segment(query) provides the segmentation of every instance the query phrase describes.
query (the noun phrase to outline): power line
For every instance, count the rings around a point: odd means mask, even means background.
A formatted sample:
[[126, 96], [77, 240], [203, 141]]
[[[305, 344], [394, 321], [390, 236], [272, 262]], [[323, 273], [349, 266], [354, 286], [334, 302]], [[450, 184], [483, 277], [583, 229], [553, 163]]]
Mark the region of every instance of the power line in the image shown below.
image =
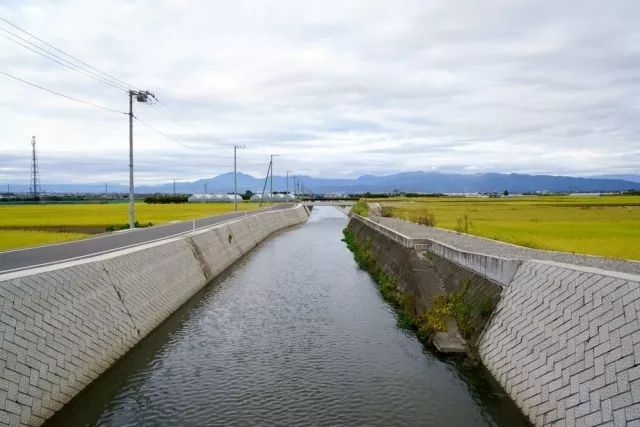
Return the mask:
[[17, 44], [41, 56], [59, 64], [71, 70], [82, 74], [88, 77], [113, 87], [120, 90], [126, 91], [129, 89], [122, 85], [114, 83], [96, 74], [86, 70], [59, 56], [52, 53], [21, 37], [5, 29], [0, 27], [0, 30], [8, 33], [34, 47], [35, 49], [21, 42], [3, 34], [0, 34], [0, 36]]
[[84, 61], [49, 43], [31, 33], [15, 24], [7, 19], [0, 16], [0, 20], [8, 24], [33, 38], [34, 39], [59, 52], [79, 63], [95, 71], [112, 80], [121, 84], [125, 87], [130, 87], [130, 84], [116, 77], [97, 68], [90, 65]]
[[[85, 67], [80, 66], [58, 55], [43, 48], [19, 35], [0, 27], [0, 30], [5, 32], [18, 39], [24, 42], [24, 43], [6, 35], [0, 34], [4, 38], [17, 44], [37, 54], [61, 65], [67, 68], [80, 73], [93, 79], [109, 85], [124, 91], [128, 90], [128, 86], [116, 82], [108, 78], [103, 77]], [[23, 44], [26, 43], [33, 47], [33, 48]]]
[[176, 113], [166, 105], [158, 100], [157, 99], [157, 104], [161, 107], [171, 116], [179, 123], [180, 123], [184, 126], [185, 126], [189, 125], [177, 115], [179, 114]]
[[[45, 48], [20, 35], [5, 28], [0, 27], [0, 30], [12, 36], [0, 34], [4, 38], [13, 42], [41, 56], [67, 68], [100, 82], [121, 90], [128, 92], [132, 86], [120, 79], [95, 67], [38, 37], [10, 21], [0, 16], [0, 21], [4, 22], [14, 28], [72, 60], [72, 61]], [[194, 126], [185, 121], [174, 111], [156, 98], [153, 97], [158, 105], [156, 109], [162, 114], [177, 124], [182, 127], [190, 127], [194, 129]]]
[[187, 144], [186, 144], [170, 136], [161, 130], [141, 119], [137, 116], [133, 116], [137, 121], [146, 126], [158, 134], [171, 141], [182, 146], [191, 150], [193, 150], [194, 149]]
[[166, 112], [167, 111], [162, 109], [157, 105], [160, 103], [157, 102], [149, 104], [156, 108], [154, 109], [164, 117], [172, 121], [178, 125], [179, 126], [184, 128], [186, 125], [183, 121]]
[[77, 98], [70, 96], [64, 94], [47, 88], [12, 75], [0, 70], [0, 74], [4, 75], [15, 80], [58, 96], [90, 106], [108, 111], [126, 115], [128, 113], [114, 109], [97, 104]]

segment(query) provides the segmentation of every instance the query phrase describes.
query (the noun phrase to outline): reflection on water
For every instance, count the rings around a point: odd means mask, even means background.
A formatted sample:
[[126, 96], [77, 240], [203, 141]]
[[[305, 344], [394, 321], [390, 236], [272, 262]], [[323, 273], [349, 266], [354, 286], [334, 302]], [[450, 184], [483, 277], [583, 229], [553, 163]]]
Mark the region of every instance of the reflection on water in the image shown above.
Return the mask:
[[195, 297], [108, 372], [80, 395], [52, 421], [51, 425], [238, 425], [257, 424], [272, 425], [295, 424], [333, 425], [338, 424], [397, 425], [517, 425], [527, 423], [514, 406], [482, 371], [461, 376], [456, 366], [427, 353], [412, 333], [397, 326], [394, 312], [381, 298], [369, 276], [358, 268], [340, 238], [348, 218], [333, 207], [319, 207], [314, 209], [308, 223], [270, 238]]

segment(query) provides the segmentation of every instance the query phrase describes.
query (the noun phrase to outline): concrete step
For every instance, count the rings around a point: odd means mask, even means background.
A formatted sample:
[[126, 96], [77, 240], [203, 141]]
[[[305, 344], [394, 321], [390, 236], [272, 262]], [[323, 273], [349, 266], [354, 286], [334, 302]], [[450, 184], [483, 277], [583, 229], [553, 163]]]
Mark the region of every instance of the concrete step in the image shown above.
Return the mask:
[[466, 342], [461, 336], [452, 335], [447, 332], [439, 332], [434, 336], [433, 343], [437, 350], [442, 353], [465, 353], [467, 349]]
[[433, 343], [437, 350], [442, 353], [463, 353], [467, 351], [467, 344], [465, 339], [460, 334], [456, 323], [454, 319], [450, 318], [446, 321], [447, 327], [447, 332], [439, 332], [434, 335]]

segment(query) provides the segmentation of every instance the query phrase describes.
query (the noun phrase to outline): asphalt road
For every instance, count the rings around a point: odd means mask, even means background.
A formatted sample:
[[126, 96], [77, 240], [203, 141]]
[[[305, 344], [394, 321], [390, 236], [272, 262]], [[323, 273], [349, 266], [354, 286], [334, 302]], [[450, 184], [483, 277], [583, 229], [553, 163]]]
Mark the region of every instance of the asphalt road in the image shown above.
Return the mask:
[[[193, 230], [193, 220], [180, 222], [145, 228], [141, 228], [108, 234], [92, 238], [64, 243], [0, 252], [0, 273], [4, 273], [76, 259], [97, 255], [182, 234]], [[238, 212], [202, 218], [195, 220], [195, 228], [202, 228], [233, 219], [245, 216], [245, 212]], [[273, 206], [273, 210], [283, 209], [293, 206], [290, 204]], [[246, 215], [254, 215], [265, 210], [247, 212]]]

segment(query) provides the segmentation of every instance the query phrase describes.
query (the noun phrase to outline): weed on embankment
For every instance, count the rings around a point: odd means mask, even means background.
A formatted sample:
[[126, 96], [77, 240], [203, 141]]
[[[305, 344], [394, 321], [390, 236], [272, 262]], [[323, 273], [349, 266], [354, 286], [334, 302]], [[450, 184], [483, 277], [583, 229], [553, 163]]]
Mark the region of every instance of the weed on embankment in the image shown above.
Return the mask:
[[[447, 330], [447, 319], [454, 319], [461, 335], [471, 343], [477, 331], [473, 325], [471, 318], [473, 308], [466, 298], [469, 287], [470, 280], [466, 281], [460, 290], [435, 297], [429, 310], [418, 314], [412, 296], [400, 291], [397, 286], [397, 279], [387, 273], [380, 267], [370, 246], [370, 240], [363, 243], [359, 242], [353, 232], [345, 227], [343, 241], [352, 252], [358, 267], [368, 272], [376, 283], [383, 298], [395, 308], [400, 326], [414, 330], [419, 341], [431, 346], [434, 335], [438, 332], [443, 332]], [[479, 362], [475, 348], [471, 344], [464, 365], [471, 367], [477, 366]], [[490, 303], [480, 302], [479, 312], [483, 318], [488, 318], [491, 314], [493, 308]]]
[[359, 215], [363, 217], [367, 217], [369, 208], [367, 202], [363, 199], [359, 199], [353, 206], [351, 210], [352, 213]]

